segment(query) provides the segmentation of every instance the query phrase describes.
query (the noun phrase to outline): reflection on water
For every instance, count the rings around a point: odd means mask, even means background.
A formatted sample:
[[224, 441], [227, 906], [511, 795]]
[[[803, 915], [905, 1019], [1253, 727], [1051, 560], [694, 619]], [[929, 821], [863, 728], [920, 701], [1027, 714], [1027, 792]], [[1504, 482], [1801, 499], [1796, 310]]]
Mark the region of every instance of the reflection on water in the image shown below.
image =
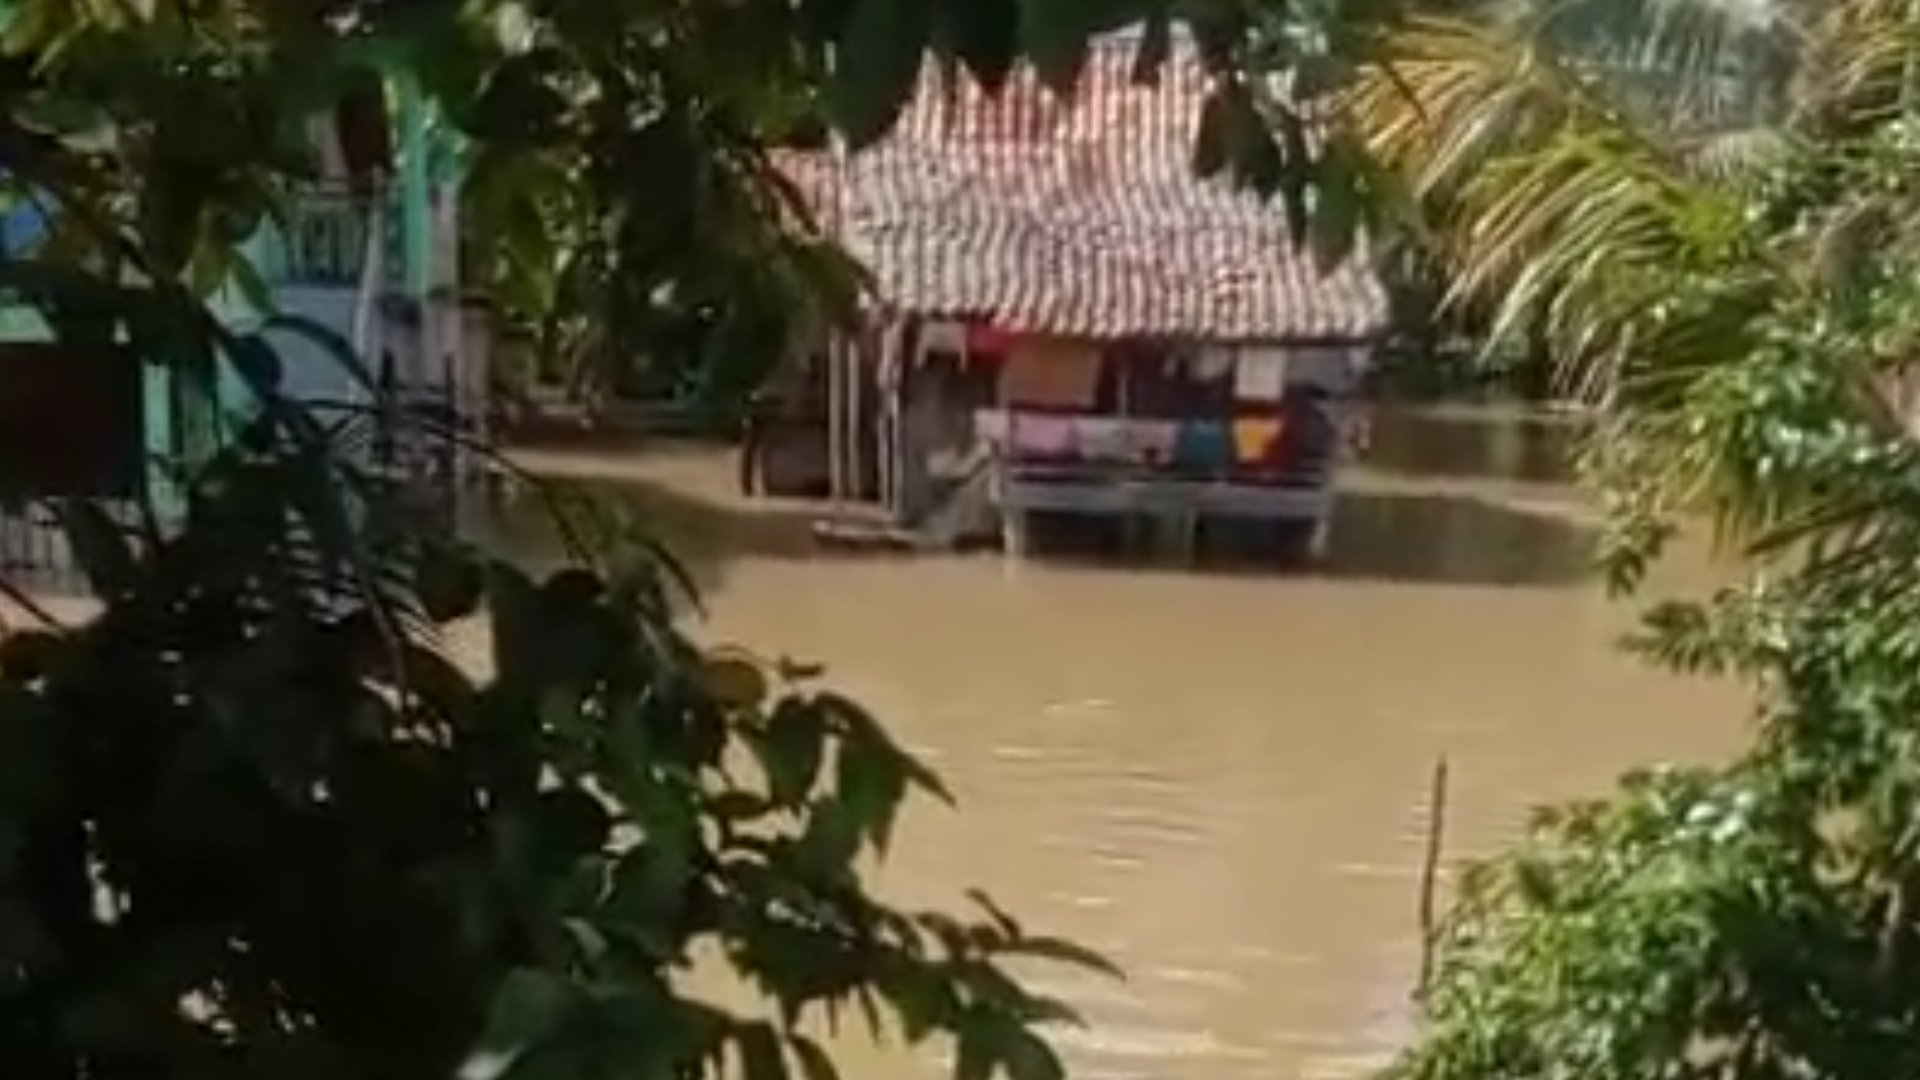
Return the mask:
[[1592, 527], [1568, 516], [1471, 493], [1378, 492], [1365, 490], [1343, 494], [1337, 504], [1324, 571], [1336, 577], [1472, 585], [1491, 587], [1577, 583], [1590, 576], [1594, 552]]
[[[1457, 461], [1499, 459], [1445, 448], [1472, 425], [1446, 419], [1432, 454], [1421, 453], [1420, 417], [1382, 421], [1376, 445], [1400, 449], [1342, 500], [1323, 572], [1252, 576], [1004, 562], [997, 558], [825, 558], [811, 548], [805, 513], [738, 505], [726, 493], [730, 470], [710, 453], [659, 454], [635, 463], [599, 462], [708, 586], [712, 635], [829, 663], [838, 682], [870, 703], [943, 771], [963, 800], [959, 814], [932, 807], [910, 816], [882, 886], [906, 903], [951, 903], [976, 884], [1041, 926], [1105, 950], [1130, 973], [1122, 985], [1048, 972], [1043, 983], [1081, 1005], [1092, 1025], [1062, 1038], [1079, 1077], [1205, 1078], [1356, 1075], [1407, 1033], [1406, 993], [1416, 968], [1415, 891], [1429, 772], [1440, 754], [1452, 763], [1449, 856], [1483, 852], [1507, 837], [1535, 802], [1600, 790], [1621, 768], [1653, 759], [1711, 755], [1731, 744], [1739, 709], [1726, 690], [1641, 671], [1608, 648], [1626, 619], [1584, 577], [1592, 524], [1575, 499], [1528, 476], [1469, 478]], [[879, 1052], [856, 1059], [855, 1080], [913, 1074]]]
[[1453, 409], [1389, 410], [1377, 421], [1368, 455], [1370, 467], [1383, 472], [1421, 478], [1488, 479], [1564, 484], [1572, 479], [1571, 435], [1576, 426], [1571, 416], [1502, 412], [1495, 408], [1458, 407]]

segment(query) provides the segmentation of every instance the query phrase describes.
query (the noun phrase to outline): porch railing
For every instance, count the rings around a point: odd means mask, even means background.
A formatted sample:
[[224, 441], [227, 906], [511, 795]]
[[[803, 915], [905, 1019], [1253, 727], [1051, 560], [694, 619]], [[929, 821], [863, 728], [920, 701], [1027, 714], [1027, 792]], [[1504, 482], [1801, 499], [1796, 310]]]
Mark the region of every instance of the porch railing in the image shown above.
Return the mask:
[[[380, 260], [380, 286], [395, 288], [403, 282], [404, 268], [401, 204], [395, 190], [385, 187], [363, 195], [335, 186], [309, 188], [292, 199], [284, 226], [267, 230], [260, 269], [270, 286], [323, 286], [353, 288], [361, 284], [370, 255]], [[379, 229], [374, 246], [369, 244], [370, 230]]]

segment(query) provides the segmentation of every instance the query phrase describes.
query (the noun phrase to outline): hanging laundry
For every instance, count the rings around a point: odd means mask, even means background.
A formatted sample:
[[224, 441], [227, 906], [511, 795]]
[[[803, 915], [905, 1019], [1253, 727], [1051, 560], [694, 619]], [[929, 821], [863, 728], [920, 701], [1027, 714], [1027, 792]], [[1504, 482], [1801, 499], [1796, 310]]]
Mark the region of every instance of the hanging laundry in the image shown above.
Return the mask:
[[1284, 395], [1290, 375], [1290, 358], [1287, 350], [1279, 348], [1248, 348], [1240, 351], [1235, 363], [1235, 395], [1238, 400], [1249, 402], [1278, 402]]
[[1228, 424], [1215, 420], [1189, 420], [1179, 423], [1175, 452], [1175, 461], [1181, 468], [1210, 471], [1224, 470], [1231, 465], [1233, 458], [1233, 443]]
[[1244, 466], [1259, 466], [1275, 464], [1276, 452], [1283, 430], [1283, 421], [1276, 417], [1243, 417], [1235, 420], [1232, 426], [1235, 462]]
[[1177, 422], [1168, 420], [1131, 420], [1129, 424], [1129, 440], [1139, 461], [1149, 464], [1167, 464], [1174, 460], [1178, 443], [1180, 426]]
[[969, 352], [970, 336], [966, 327], [958, 323], [942, 320], [930, 320], [920, 325], [918, 353], [923, 357], [945, 353], [959, 358]]
[[1073, 419], [1069, 417], [1016, 413], [1010, 416], [1011, 440], [1016, 456], [1043, 459], [1062, 459], [1072, 457], [1075, 434]]
[[1010, 413], [997, 409], [976, 410], [973, 417], [973, 429], [975, 437], [984, 442], [996, 444], [1006, 444], [1009, 440]]
[[1101, 368], [1101, 354], [1093, 345], [1064, 339], [1023, 339], [1016, 345], [1001, 373], [1001, 399], [1009, 405], [1089, 410], [1096, 402]]
[[1291, 468], [1319, 468], [1337, 451], [1340, 433], [1338, 426], [1322, 405], [1311, 396], [1302, 395], [1290, 399], [1287, 409], [1287, 421], [1280, 449], [1286, 465]]
[[1013, 351], [1015, 340], [1013, 335], [989, 323], [976, 322], [965, 325], [965, 351], [971, 356], [977, 358], [1005, 358]]
[[1132, 460], [1134, 453], [1128, 423], [1117, 416], [1073, 417], [1074, 445], [1078, 457], [1084, 460], [1108, 463], [1119, 463]]

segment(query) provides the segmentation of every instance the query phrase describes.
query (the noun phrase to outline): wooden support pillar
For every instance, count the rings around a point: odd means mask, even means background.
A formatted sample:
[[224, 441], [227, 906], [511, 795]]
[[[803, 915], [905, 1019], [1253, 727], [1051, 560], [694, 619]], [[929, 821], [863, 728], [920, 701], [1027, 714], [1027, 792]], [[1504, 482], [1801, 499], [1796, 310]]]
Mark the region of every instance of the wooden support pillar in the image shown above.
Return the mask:
[[827, 421], [827, 446], [829, 501], [832, 511], [837, 514], [842, 508], [846, 490], [845, 430], [846, 426], [843, 363], [843, 354], [847, 350], [843, 335], [834, 334], [823, 352]]

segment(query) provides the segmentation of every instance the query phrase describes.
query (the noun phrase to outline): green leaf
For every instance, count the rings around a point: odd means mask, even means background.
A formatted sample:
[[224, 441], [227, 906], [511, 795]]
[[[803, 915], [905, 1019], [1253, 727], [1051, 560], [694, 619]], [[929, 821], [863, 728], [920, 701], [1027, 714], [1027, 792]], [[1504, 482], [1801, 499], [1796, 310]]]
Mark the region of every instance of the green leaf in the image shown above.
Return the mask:
[[917, 85], [930, 35], [929, 0], [855, 0], [836, 55], [836, 66], [826, 94], [832, 115], [856, 150], [881, 137], [898, 117]]
[[550, 972], [522, 968], [509, 973], [496, 990], [483, 1033], [459, 1069], [459, 1080], [503, 1080], [520, 1060], [554, 1032], [567, 1008], [572, 992], [564, 980]]
[[494, 561], [488, 565], [486, 576], [488, 610], [492, 617], [494, 670], [506, 688], [517, 690], [532, 689], [520, 684], [537, 673], [543, 633], [538, 589], [528, 575], [510, 564]]
[[1317, 266], [1324, 272], [1330, 272], [1346, 261], [1354, 252], [1364, 215], [1363, 196], [1354, 188], [1351, 176], [1336, 175], [1322, 168], [1319, 180], [1313, 185], [1314, 203], [1309, 220], [1310, 239]]
[[802, 699], [789, 698], [780, 702], [755, 745], [768, 778], [770, 797], [780, 805], [797, 805], [805, 800], [815, 786], [823, 760], [827, 734], [826, 720], [817, 707]]
[[709, 657], [700, 668], [700, 682], [709, 695], [724, 706], [737, 709], [752, 709], [761, 705], [770, 690], [763, 669], [751, 661], [735, 656]]
[[1064, 1080], [1065, 1070], [1058, 1056], [1046, 1042], [1030, 1031], [1016, 1029], [1007, 1035], [1001, 1053], [1002, 1063], [1010, 1080]]
[[484, 574], [479, 562], [469, 553], [435, 543], [425, 550], [414, 569], [415, 589], [422, 606], [430, 618], [443, 625], [471, 616], [478, 610], [484, 587]]
[[865, 832], [877, 850], [884, 852], [889, 844], [894, 826], [908, 787], [908, 778], [903, 757], [889, 744], [847, 739], [840, 744], [836, 772], [836, 793], [855, 827]]
[[734, 1041], [740, 1057], [742, 1069], [742, 1080], [787, 1080], [788, 1070], [779, 1037], [770, 1025], [764, 1023], [745, 1024], [736, 1029]]
[[537, 835], [540, 846], [550, 854], [568, 859], [603, 850], [607, 842], [612, 826], [611, 816], [598, 798], [577, 788], [563, 788], [540, 793], [538, 801]]
[[61, 659], [69, 654], [72, 644], [64, 635], [32, 629], [12, 632], [0, 638], [0, 675], [18, 683], [30, 683], [51, 674]]
[[962, 1016], [955, 1032], [954, 1080], [990, 1080], [1000, 1055], [999, 1027], [993, 1015], [976, 1008], [970, 1010]]
[[1027, 956], [1054, 961], [1122, 980], [1126, 979], [1124, 972], [1109, 959], [1092, 950], [1065, 939], [1042, 936], [1020, 936], [1006, 943], [998, 951], [1007, 955]]
[[1006, 940], [1016, 940], [1024, 937], [1021, 925], [984, 891], [979, 889], [969, 889], [967, 893], [968, 898], [984, 911], [992, 921]]
[[1025, 51], [1045, 85], [1058, 94], [1069, 94], [1075, 89], [1085, 64], [1089, 36], [1094, 28], [1088, 11], [1098, 6], [1079, 0], [1020, 0], [1021, 40]]
[[1159, 86], [1161, 74], [1172, 54], [1172, 19], [1165, 3], [1153, 3], [1145, 17], [1132, 71], [1132, 79], [1137, 85]]
[[648, 929], [650, 935], [669, 933], [682, 914], [693, 875], [693, 864], [685, 845], [674, 842], [653, 842], [640, 845], [622, 855], [615, 870], [612, 896], [608, 900], [609, 909], [628, 927]]
[[1210, 178], [1220, 175], [1229, 164], [1229, 150], [1230, 104], [1227, 99], [1225, 89], [1218, 87], [1208, 94], [1202, 106], [1192, 156], [1192, 169], [1201, 178]]
[[1018, 0], [939, 0], [934, 13], [936, 42], [961, 62], [969, 73], [990, 93], [996, 92], [1004, 85], [1020, 54], [1019, 30], [1021, 14]]
[[950, 805], [955, 802], [953, 795], [936, 773], [897, 744], [875, 717], [857, 702], [838, 694], [825, 693], [818, 696], [819, 706], [839, 721], [844, 738], [852, 743], [884, 752], [894, 758], [912, 785]]
[[276, 312], [263, 322], [256, 336], [264, 340], [268, 333], [286, 333], [302, 339], [316, 346], [324, 356], [367, 393], [376, 396], [381, 392], [373, 375], [348, 339], [334, 328], [313, 318], [296, 313]]
[[853, 817], [838, 799], [816, 799], [812, 804], [806, 828], [798, 844], [797, 853], [803, 866], [815, 875], [830, 879], [838, 878], [849, 872], [859, 850], [862, 833]]
[[804, 1035], [794, 1034], [789, 1037], [788, 1043], [800, 1067], [804, 1080], [840, 1080], [839, 1073], [831, 1058], [820, 1045]]

